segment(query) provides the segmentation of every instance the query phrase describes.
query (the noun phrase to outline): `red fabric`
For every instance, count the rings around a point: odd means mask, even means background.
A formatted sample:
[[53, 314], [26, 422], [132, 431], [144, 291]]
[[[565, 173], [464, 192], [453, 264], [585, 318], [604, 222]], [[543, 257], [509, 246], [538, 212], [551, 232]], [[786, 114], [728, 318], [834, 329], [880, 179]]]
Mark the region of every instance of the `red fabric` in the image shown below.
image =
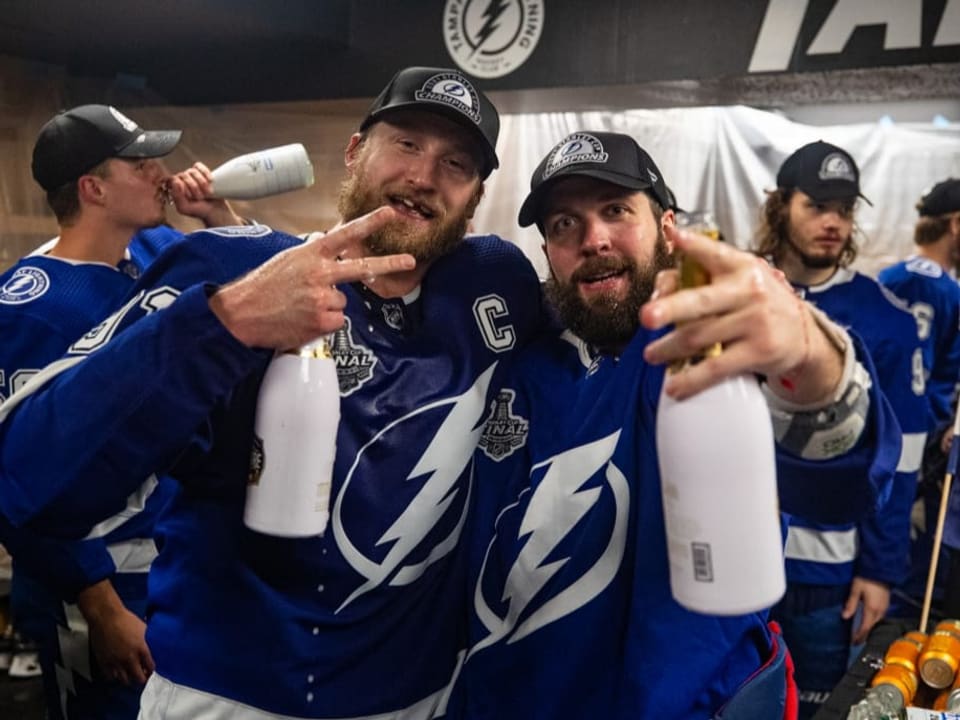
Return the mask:
[[[795, 668], [789, 648], [785, 648], [785, 703], [783, 720], [797, 720], [799, 708], [798, 689], [795, 679]], [[778, 650], [778, 645], [782, 640], [782, 632], [779, 624], [771, 620], [768, 625], [771, 631], [774, 644], [771, 655], [775, 656]]]

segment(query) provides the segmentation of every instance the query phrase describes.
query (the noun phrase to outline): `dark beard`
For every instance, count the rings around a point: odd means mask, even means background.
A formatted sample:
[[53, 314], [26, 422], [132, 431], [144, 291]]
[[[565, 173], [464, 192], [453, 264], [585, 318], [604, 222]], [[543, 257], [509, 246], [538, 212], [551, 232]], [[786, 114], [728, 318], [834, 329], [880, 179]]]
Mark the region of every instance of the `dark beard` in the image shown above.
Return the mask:
[[[545, 285], [546, 297], [554, 305], [565, 325], [575, 334], [586, 342], [600, 349], [609, 351], [621, 348], [631, 340], [639, 327], [639, 312], [642, 305], [648, 301], [653, 291], [656, 275], [662, 270], [674, 267], [674, 257], [669, 251], [661, 229], [650, 262], [641, 267], [631, 258], [597, 257], [588, 260], [573, 274], [568, 282], [562, 283], [551, 277]], [[577, 282], [586, 277], [607, 271], [614, 272], [626, 271], [630, 280], [628, 295], [622, 299], [602, 295], [588, 302], [579, 293]]]
[[800, 249], [788, 232], [787, 235], [787, 243], [805, 268], [813, 270], [835, 268], [840, 265], [840, 261], [850, 244], [852, 238], [848, 238], [836, 256], [813, 256], [806, 253]]
[[[400, 253], [410, 253], [421, 265], [429, 263], [450, 252], [461, 242], [466, 232], [469, 220], [466, 210], [455, 217], [441, 210], [426, 231], [417, 231], [407, 222], [392, 223], [366, 238], [365, 246], [369, 254], [379, 256]], [[338, 200], [338, 211], [343, 221], [350, 221], [389, 203], [385, 197], [377, 193], [366, 184], [364, 174], [361, 168], [342, 183]]]

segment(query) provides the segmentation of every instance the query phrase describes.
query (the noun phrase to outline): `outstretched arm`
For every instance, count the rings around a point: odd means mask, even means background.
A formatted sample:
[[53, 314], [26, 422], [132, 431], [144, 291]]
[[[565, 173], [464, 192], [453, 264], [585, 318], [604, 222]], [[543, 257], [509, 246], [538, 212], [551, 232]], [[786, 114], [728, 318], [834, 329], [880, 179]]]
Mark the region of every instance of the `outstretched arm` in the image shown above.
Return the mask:
[[[82, 341], [99, 349], [89, 355], [64, 359], [39, 374], [0, 409], [0, 510], [15, 526], [35, 521], [48, 531], [74, 538], [97, 519], [116, 511], [144, 477], [171, 463], [195, 439], [201, 443], [208, 414], [239, 384], [264, 367], [270, 355], [261, 349], [291, 349], [341, 327], [345, 299], [334, 285], [414, 268], [415, 261], [408, 255], [363, 258], [356, 252], [345, 262], [337, 262], [339, 253], [397, 217], [394, 211], [384, 207], [321, 238], [280, 252], [246, 275], [217, 289], [204, 283], [223, 282], [225, 259], [200, 255], [180, 264], [172, 259], [169, 273], [144, 277], [149, 283], [115, 316]], [[48, 438], [59, 439], [52, 448]]]
[[676, 323], [676, 328], [649, 346], [644, 354], [648, 361], [657, 363], [686, 358], [703, 348], [721, 342], [725, 352], [700, 362], [683, 373], [674, 374], [666, 381], [666, 392], [678, 399], [689, 397], [724, 378], [745, 372], [759, 373], [771, 379], [770, 390], [796, 405], [810, 405], [827, 400], [834, 394], [843, 376], [844, 353], [830, 333], [830, 321], [815, 316], [809, 305], [798, 298], [781, 273], [757, 257], [705, 237], [667, 227], [665, 232], [676, 248], [699, 262], [711, 276], [711, 284], [695, 288], [676, 290], [676, 271], [668, 271], [659, 277], [656, 297], [641, 309], [641, 323], [654, 330]]

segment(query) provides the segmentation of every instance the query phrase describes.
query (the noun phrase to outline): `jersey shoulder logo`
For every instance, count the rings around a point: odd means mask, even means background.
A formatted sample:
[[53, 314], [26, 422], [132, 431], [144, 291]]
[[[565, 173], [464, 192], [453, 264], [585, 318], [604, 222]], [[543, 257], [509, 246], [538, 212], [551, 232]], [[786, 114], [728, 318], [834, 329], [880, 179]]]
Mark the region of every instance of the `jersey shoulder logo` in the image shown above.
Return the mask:
[[515, 397], [515, 391], [508, 389], [502, 389], [497, 395], [492, 404], [490, 414], [485, 423], [479, 442], [480, 449], [493, 460], [498, 462], [507, 457], [526, 444], [528, 433], [529, 421], [513, 413], [513, 404]]
[[0, 303], [8, 305], [21, 305], [37, 299], [46, 293], [50, 286], [50, 279], [46, 272], [40, 268], [28, 266], [15, 270], [13, 274], [0, 288]]
[[355, 343], [351, 336], [351, 320], [346, 317], [344, 326], [334, 333], [331, 344], [331, 352], [335, 363], [340, 393], [344, 397], [348, 396], [360, 388], [370, 380], [378, 360], [373, 351], [366, 347]]
[[943, 275], [943, 269], [940, 264], [925, 257], [916, 257], [907, 261], [906, 265], [906, 269], [911, 272], [928, 277], [937, 278]]
[[205, 232], [223, 237], [237, 237], [241, 236], [254, 237], [261, 237], [272, 233], [273, 231], [270, 227], [259, 224], [251, 226], [244, 225], [242, 226], [228, 226], [206, 229], [202, 232]]

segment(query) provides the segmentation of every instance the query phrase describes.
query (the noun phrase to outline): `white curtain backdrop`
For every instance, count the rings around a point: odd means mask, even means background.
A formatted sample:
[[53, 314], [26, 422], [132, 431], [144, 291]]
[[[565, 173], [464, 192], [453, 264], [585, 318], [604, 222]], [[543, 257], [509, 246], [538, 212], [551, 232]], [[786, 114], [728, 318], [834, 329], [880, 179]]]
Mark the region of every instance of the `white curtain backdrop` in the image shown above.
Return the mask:
[[529, 188], [529, 179], [538, 162], [563, 136], [578, 130], [601, 130], [630, 134], [654, 158], [683, 209], [713, 209], [727, 240], [741, 247], [750, 247], [765, 189], [774, 188], [776, 171], [784, 159], [801, 145], [820, 139], [839, 145], [852, 154], [861, 169], [861, 187], [874, 206], [862, 204], [856, 218], [863, 233], [857, 267], [870, 274], [912, 253], [912, 230], [917, 217], [914, 205], [924, 191], [934, 183], [948, 177], [960, 177], [960, 125], [902, 124], [882, 123], [816, 127], [795, 123], [776, 114], [740, 106], [660, 110], [504, 115], [498, 148], [502, 166], [489, 179], [485, 199], [481, 202], [474, 225], [477, 232], [494, 232], [519, 244], [536, 265], [542, 278], [548, 273], [541, 249], [542, 239], [535, 227], [520, 230], [516, 223], [517, 212]]

